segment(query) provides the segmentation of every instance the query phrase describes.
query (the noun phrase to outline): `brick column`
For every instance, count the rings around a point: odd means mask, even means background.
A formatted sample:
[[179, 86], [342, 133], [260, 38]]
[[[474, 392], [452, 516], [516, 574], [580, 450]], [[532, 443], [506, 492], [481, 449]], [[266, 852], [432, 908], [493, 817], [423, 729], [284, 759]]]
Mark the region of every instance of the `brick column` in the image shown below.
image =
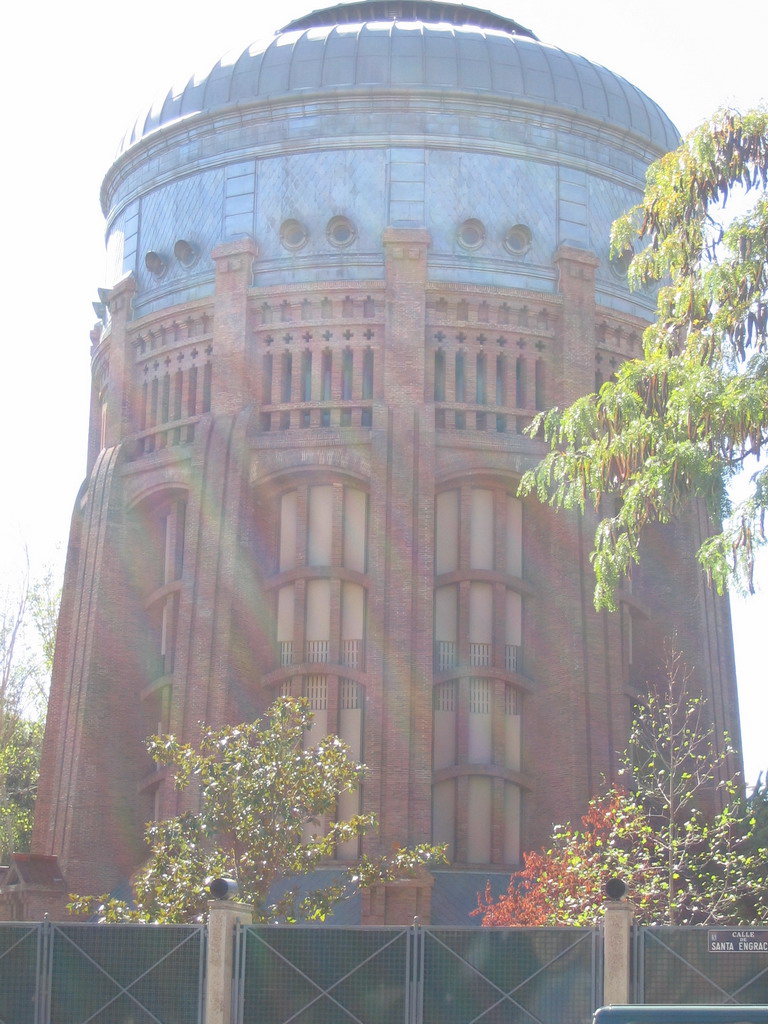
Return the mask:
[[386, 320], [381, 369], [377, 364], [374, 393], [380, 397], [372, 431], [371, 504], [371, 577], [383, 582], [370, 597], [369, 621], [379, 624], [380, 634], [371, 638], [379, 647], [378, 658], [372, 657], [371, 668], [380, 657], [380, 695], [373, 694], [373, 704], [381, 700], [381, 713], [374, 741], [381, 751], [382, 775], [388, 783], [378, 789], [381, 847], [385, 850], [423, 840], [431, 835], [431, 719], [434, 491], [434, 407], [425, 405], [425, 292], [429, 235], [422, 230], [388, 228], [384, 234], [386, 297]]
[[214, 318], [215, 342], [213, 357], [213, 389], [212, 412], [235, 415], [246, 405], [256, 400], [256, 368], [248, 350], [247, 312], [248, 292], [252, 282], [253, 262], [256, 256], [256, 247], [251, 239], [245, 238], [215, 246], [211, 254], [216, 267]]
[[106, 407], [104, 447], [112, 447], [141, 428], [138, 419], [140, 406], [139, 399], [140, 385], [136, 378], [134, 341], [128, 337], [128, 325], [131, 319], [133, 296], [136, 290], [136, 282], [132, 275], [128, 275], [118, 282], [111, 291], [108, 302], [110, 317], [109, 329], [103, 337], [102, 344], [108, 346], [109, 358], [109, 374], [106, 395]]
[[[553, 344], [555, 358], [551, 365], [551, 372], [555, 372], [555, 367], [561, 367], [562, 379], [548, 381], [548, 394], [558, 395], [558, 405], [563, 406], [594, 390], [595, 340], [595, 272], [600, 260], [592, 253], [584, 250], [563, 246], [556, 251], [554, 259], [559, 272], [559, 290], [563, 297], [562, 318], [562, 329]], [[530, 380], [529, 406], [533, 404], [533, 381]]]

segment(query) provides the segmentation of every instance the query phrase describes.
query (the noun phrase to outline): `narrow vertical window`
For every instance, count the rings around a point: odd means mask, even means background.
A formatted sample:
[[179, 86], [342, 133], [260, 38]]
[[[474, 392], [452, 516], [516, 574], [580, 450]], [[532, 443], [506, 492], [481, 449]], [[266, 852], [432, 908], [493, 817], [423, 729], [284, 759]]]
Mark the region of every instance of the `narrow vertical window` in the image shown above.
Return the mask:
[[[332, 354], [329, 350], [325, 350], [322, 354], [321, 373], [321, 395], [320, 397], [322, 402], [330, 402], [332, 395]], [[323, 409], [321, 413], [321, 426], [330, 426], [331, 418], [331, 409]]]
[[262, 389], [262, 403], [269, 406], [272, 402], [272, 385], [273, 363], [273, 358], [271, 353], [266, 353], [263, 358]]
[[342, 352], [342, 400], [347, 401], [351, 400], [352, 396], [353, 353], [351, 349], [347, 348]]
[[535, 365], [535, 406], [537, 410], [541, 410], [545, 408], [545, 365], [543, 360], [539, 359]]
[[157, 424], [158, 410], [158, 381], [156, 377], [151, 383], [150, 409], [149, 426], [153, 427]]
[[196, 366], [192, 366], [188, 375], [188, 391], [187, 414], [190, 417], [195, 417], [197, 408], [197, 381], [198, 371]]
[[526, 363], [523, 357], [516, 358], [516, 404], [517, 408], [524, 408], [526, 403]]
[[465, 359], [463, 352], [457, 352], [455, 356], [455, 401], [459, 403], [465, 402]]
[[439, 350], [435, 352], [434, 365], [434, 400], [437, 402], [445, 402], [445, 354], [443, 350]]
[[175, 375], [174, 384], [174, 396], [173, 419], [178, 420], [182, 418], [183, 384], [183, 374], [180, 369]]
[[289, 403], [291, 400], [292, 384], [292, 354], [289, 352], [285, 352], [282, 357], [281, 403]]
[[[301, 366], [299, 386], [300, 386], [300, 393], [299, 397], [301, 402], [307, 403], [311, 401], [312, 383], [312, 353], [306, 350], [302, 353], [301, 360]], [[309, 427], [311, 422], [311, 414], [309, 409], [303, 409], [300, 415], [300, 422], [302, 427]]]
[[[197, 380], [198, 372], [196, 366], [192, 366], [188, 374], [188, 385], [187, 414], [191, 418], [196, 415], [197, 405]], [[194, 439], [195, 427], [194, 423], [190, 423], [187, 427], [187, 443], [191, 443]]]
[[476, 376], [475, 399], [477, 405], [484, 405], [487, 403], [486, 361], [484, 353], [478, 353], [476, 360]]
[[307, 402], [311, 400], [312, 366], [312, 353], [305, 350], [302, 354], [302, 365], [301, 388], [300, 401]]
[[[495, 403], [499, 408], [503, 408], [506, 404], [506, 358], [502, 355], [497, 355], [496, 360], [495, 391]], [[496, 428], [498, 432], [502, 432], [506, 431], [507, 424], [506, 417], [503, 413], [497, 413], [496, 418]]]
[[[341, 395], [342, 401], [350, 401], [352, 397], [353, 363], [353, 352], [350, 348], [343, 350], [342, 357], [342, 376], [341, 385], [342, 391]], [[340, 426], [348, 426], [351, 424], [351, 409], [347, 408], [343, 408], [340, 417]]]
[[209, 362], [204, 365], [203, 376], [202, 413], [207, 413], [211, 411], [212, 390], [212, 363]]
[[495, 404], [501, 407], [506, 404], [506, 361], [504, 355], [497, 355], [496, 360], [495, 395]]
[[373, 349], [367, 348], [364, 352], [362, 388], [362, 398], [367, 400], [372, 399], [373, 395], [374, 357]]
[[[364, 350], [363, 363], [362, 386], [362, 396], [363, 400], [371, 400], [373, 396], [374, 360], [374, 354], [372, 348], [368, 348]], [[369, 406], [362, 409], [361, 420], [361, 426], [369, 428], [372, 424], [372, 410]]]
[[162, 387], [161, 410], [161, 418], [160, 422], [164, 424], [168, 422], [170, 417], [170, 375], [166, 374], [163, 378]]

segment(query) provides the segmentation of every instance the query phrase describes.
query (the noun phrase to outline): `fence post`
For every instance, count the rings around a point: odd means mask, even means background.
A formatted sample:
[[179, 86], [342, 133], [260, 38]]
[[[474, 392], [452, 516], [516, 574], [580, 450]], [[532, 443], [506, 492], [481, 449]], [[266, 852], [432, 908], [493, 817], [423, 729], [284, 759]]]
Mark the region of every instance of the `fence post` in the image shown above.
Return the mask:
[[622, 900], [606, 902], [603, 932], [604, 952], [603, 1005], [630, 1003], [631, 955], [631, 935], [633, 919], [633, 905]]
[[237, 923], [252, 924], [252, 906], [227, 900], [208, 901], [208, 937], [206, 959], [206, 992], [204, 1024], [233, 1024], [233, 991], [234, 930]]

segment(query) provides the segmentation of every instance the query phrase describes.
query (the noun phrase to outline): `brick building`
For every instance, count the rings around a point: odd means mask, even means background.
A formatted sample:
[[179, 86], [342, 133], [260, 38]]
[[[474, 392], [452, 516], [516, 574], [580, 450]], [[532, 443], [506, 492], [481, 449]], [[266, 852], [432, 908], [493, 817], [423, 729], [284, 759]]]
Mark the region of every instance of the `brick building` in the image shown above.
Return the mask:
[[543, 842], [553, 822], [572, 818], [613, 771], [639, 688], [657, 673], [662, 640], [674, 630], [721, 729], [738, 730], [728, 606], [706, 589], [690, 555], [707, 526], [700, 512], [649, 535], [642, 565], [616, 614], [595, 613], [588, 556], [594, 522], [516, 498], [517, 480], [544, 452], [522, 433], [536, 411], [592, 391], [622, 360], [640, 354], [642, 328], [654, 311], [653, 295], [629, 292], [623, 267], [607, 258], [610, 222], [640, 198], [646, 165], [678, 142], [674, 128], [654, 102], [616, 74], [546, 44], [509, 19], [463, 6], [419, 0], [367, 0], [312, 13], [164, 99], [130, 132], [102, 187], [110, 278], [93, 343], [93, 391], [88, 470], [72, 525], [34, 844], [37, 855], [56, 855], [70, 891], [107, 891], [125, 880], [141, 860], [143, 822], [180, 811], [185, 800], [148, 758], [142, 739], [158, 729], [192, 739], [201, 720], [216, 725], [255, 716], [279, 693], [307, 694], [316, 712], [316, 730], [337, 731], [371, 768], [361, 795], [344, 797], [344, 814], [361, 804], [379, 815], [381, 847], [432, 839], [449, 843], [451, 868], [437, 874], [432, 921], [467, 923], [459, 892], [479, 889], [490, 874], [505, 880], [523, 850]]

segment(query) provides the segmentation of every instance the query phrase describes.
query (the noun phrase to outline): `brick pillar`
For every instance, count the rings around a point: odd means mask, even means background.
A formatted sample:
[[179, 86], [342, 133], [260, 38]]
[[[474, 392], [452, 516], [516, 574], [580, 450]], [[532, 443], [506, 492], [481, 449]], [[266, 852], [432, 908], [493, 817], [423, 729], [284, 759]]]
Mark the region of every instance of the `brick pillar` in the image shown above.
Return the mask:
[[[562, 328], [553, 345], [557, 359], [553, 360], [551, 371], [557, 366], [561, 367], [562, 380], [548, 382], [548, 393], [558, 396], [558, 405], [565, 406], [594, 389], [595, 345], [595, 271], [600, 262], [592, 252], [563, 246], [556, 251], [554, 259], [559, 272], [559, 290], [563, 297]], [[530, 385], [529, 404], [533, 404], [533, 380], [531, 376]], [[531, 363], [531, 374], [534, 368]]]
[[372, 887], [362, 892], [362, 924], [370, 926], [383, 926], [388, 925], [409, 926], [415, 923], [426, 925], [431, 924], [431, 898], [434, 879], [426, 869], [420, 869], [414, 876]]
[[248, 352], [247, 312], [248, 290], [252, 284], [253, 262], [256, 256], [256, 247], [251, 239], [245, 238], [215, 246], [211, 254], [216, 268], [214, 320], [215, 342], [213, 357], [213, 396], [212, 411], [218, 414], [236, 414], [246, 405], [254, 401], [257, 395], [256, 368]]
[[371, 763], [381, 760], [381, 776], [366, 783], [371, 808], [380, 814], [379, 845], [387, 853], [394, 847], [425, 841], [431, 836], [431, 721], [434, 489], [434, 414], [432, 405], [425, 406], [425, 295], [428, 236], [423, 230], [389, 229], [384, 233], [386, 294], [386, 322], [381, 366], [376, 366], [371, 478], [371, 577], [383, 581], [369, 597], [369, 621], [375, 624], [371, 634], [369, 744]]
[[[139, 383], [136, 377], [134, 344], [127, 331], [132, 311], [132, 299], [136, 289], [136, 282], [132, 275], [128, 275], [118, 282], [111, 291], [108, 302], [110, 317], [109, 328], [102, 337], [101, 344], [108, 346], [109, 358], [109, 375], [106, 393], [107, 408], [106, 413], [104, 447], [108, 448], [117, 444], [124, 438], [136, 432], [140, 427], [138, 420], [140, 406], [139, 399]], [[98, 434], [101, 426], [93, 423], [92, 430]], [[94, 449], [94, 460], [98, 450]]]

